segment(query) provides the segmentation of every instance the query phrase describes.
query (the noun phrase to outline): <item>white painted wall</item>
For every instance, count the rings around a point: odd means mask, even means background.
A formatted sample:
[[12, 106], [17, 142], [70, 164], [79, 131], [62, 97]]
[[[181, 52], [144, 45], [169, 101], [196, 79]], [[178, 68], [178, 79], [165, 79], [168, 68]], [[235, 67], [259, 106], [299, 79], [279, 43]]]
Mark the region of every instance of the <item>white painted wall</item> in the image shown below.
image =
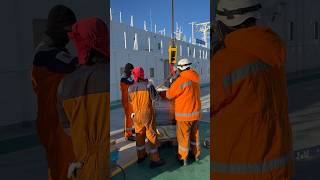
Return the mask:
[[[316, 20], [319, 24], [320, 22], [320, 12], [319, 14], [320, 1], [308, 0], [300, 1], [302, 0], [261, 0], [263, 7], [263, 22], [266, 24], [271, 26], [283, 39], [286, 43], [287, 47], [287, 60], [286, 69], [288, 73], [293, 73], [318, 68], [320, 67], [320, 40], [314, 40], [313, 24]], [[291, 41], [288, 40], [289, 30], [288, 25], [290, 21], [294, 22], [293, 35], [293, 40]], [[276, 20], [275, 22], [271, 23], [271, 18], [274, 12], [279, 11], [281, 14]], [[279, 9], [279, 3], [283, 1], [286, 5], [281, 9]]]
[[[142, 29], [133, 28], [128, 25], [112, 21], [111, 22], [110, 30], [111, 34], [110, 36], [111, 56], [111, 68], [110, 72], [111, 86], [111, 101], [115, 101], [120, 99], [121, 94], [119, 88], [119, 84], [121, 76], [120, 68], [125, 66], [125, 64], [129, 62], [136, 66], [142, 66], [144, 69], [146, 78], [150, 78], [150, 68], [155, 68], [155, 78], [152, 78], [156, 85], [161, 83], [164, 79], [164, 60], [168, 59], [168, 46], [170, 39], [161, 35], [150, 32], [145, 31]], [[198, 72], [200, 74], [202, 83], [209, 83], [210, 78], [209, 63], [210, 50], [209, 49], [187, 43], [185, 42], [179, 41], [177, 42], [178, 52], [181, 44], [183, 49], [181, 57], [179, 51], [177, 54], [178, 60], [182, 58], [189, 58], [189, 60], [193, 62], [193, 66]], [[138, 51], [133, 50], [134, 40], [135, 34], [137, 34], [138, 44], [139, 48]], [[208, 54], [207, 58], [199, 57], [199, 50]], [[161, 54], [161, 49], [158, 48], [158, 44], [162, 39], [163, 45], [163, 54]], [[124, 32], [126, 32], [127, 42], [127, 49], [125, 49], [124, 40]], [[148, 38], [150, 38], [151, 52], [149, 52], [148, 47]], [[188, 57], [187, 48], [189, 45], [191, 52], [190, 57]], [[194, 47], [196, 50], [196, 58], [192, 57]]]

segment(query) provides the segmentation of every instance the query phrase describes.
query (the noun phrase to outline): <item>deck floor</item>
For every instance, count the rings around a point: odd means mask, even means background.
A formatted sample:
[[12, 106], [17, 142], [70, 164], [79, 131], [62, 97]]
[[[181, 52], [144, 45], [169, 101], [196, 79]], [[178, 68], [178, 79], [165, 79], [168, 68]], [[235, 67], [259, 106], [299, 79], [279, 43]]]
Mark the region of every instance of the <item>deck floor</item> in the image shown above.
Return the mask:
[[[210, 163], [210, 159], [209, 150], [201, 146], [202, 154], [199, 162], [191, 162], [187, 167], [181, 167], [176, 160], [176, 146], [166, 146], [159, 149], [160, 154], [161, 158], [167, 162], [164, 166], [154, 169], [149, 168], [149, 161], [148, 159], [141, 164], [134, 163], [124, 170], [127, 179], [130, 177], [139, 177], [140, 180], [150, 180], [148, 179], [157, 180], [166, 180], [177, 179], [191, 180], [195, 179], [200, 180], [209, 180]], [[202, 143], [204, 140], [206, 135], [208, 135], [210, 127], [207, 122], [200, 122], [200, 142]], [[123, 180], [125, 175], [121, 172], [111, 178], [111, 180]]]

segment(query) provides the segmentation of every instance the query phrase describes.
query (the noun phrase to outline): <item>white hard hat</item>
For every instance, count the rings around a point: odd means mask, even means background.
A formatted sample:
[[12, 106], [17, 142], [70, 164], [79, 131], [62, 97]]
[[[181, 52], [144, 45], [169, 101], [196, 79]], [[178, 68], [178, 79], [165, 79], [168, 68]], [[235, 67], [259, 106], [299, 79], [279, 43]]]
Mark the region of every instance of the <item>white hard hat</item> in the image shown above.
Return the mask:
[[182, 59], [178, 61], [177, 68], [182, 71], [188, 68], [190, 68], [190, 65], [193, 63], [190, 63], [188, 59]]
[[230, 27], [239, 25], [249, 18], [253, 18], [260, 19], [261, 15], [259, 11], [258, 11], [261, 7], [260, 3], [256, 0], [219, 0], [218, 4], [216, 17], [216, 21], [220, 21], [225, 24], [225, 25]]

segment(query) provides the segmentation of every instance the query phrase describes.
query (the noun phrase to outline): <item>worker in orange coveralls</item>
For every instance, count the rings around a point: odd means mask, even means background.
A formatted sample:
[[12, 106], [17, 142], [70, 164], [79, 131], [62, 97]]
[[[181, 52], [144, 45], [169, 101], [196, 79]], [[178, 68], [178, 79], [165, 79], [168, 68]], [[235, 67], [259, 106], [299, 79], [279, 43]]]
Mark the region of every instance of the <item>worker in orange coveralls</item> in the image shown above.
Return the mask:
[[68, 167], [74, 157], [74, 155], [71, 140], [64, 132], [62, 127], [59, 122], [56, 106], [57, 99], [56, 98], [57, 88], [61, 80], [69, 73], [73, 72], [76, 68], [77, 61], [73, 58], [71, 56], [66, 48], [66, 46], [69, 41], [67, 32], [71, 30], [71, 26], [76, 22], [76, 18], [74, 12], [66, 6], [61, 5], [57, 5], [50, 10], [48, 17], [48, 23], [44, 38], [41, 43], [37, 46], [34, 58], [32, 72], [32, 82], [33, 88], [37, 96], [37, 101], [38, 107], [36, 123], [37, 127], [37, 131], [41, 144], [44, 146], [48, 163], [48, 180], [68, 180], [66, 175]]
[[[169, 100], [174, 100], [175, 104], [175, 120], [177, 121], [176, 126], [176, 132], [178, 144], [178, 159], [184, 167], [188, 164], [188, 155], [196, 161], [198, 161], [200, 157], [201, 152], [199, 138], [199, 127], [198, 122], [201, 117], [200, 85], [200, 78], [196, 71], [191, 68], [191, 64], [188, 59], [181, 59], [178, 63], [177, 68], [180, 74], [176, 78], [172, 83], [169, 89], [167, 90], [166, 95]], [[188, 148], [190, 143], [190, 149]], [[188, 152], [191, 151], [191, 153]]]
[[121, 100], [125, 115], [124, 118], [124, 135], [127, 140], [134, 141], [135, 139], [133, 135], [134, 128], [133, 127], [133, 121], [131, 117], [132, 109], [130, 106], [130, 104], [128, 101], [128, 90], [129, 86], [133, 84], [134, 82], [131, 77], [131, 71], [132, 71], [134, 67], [131, 63], [127, 63], [125, 66], [123, 76], [121, 77], [120, 84], [121, 96]]
[[286, 62], [286, 52], [285, 45], [279, 36], [272, 29], [256, 24], [261, 16], [260, 10], [262, 6], [257, 0], [220, 0], [218, 3], [216, 20], [220, 38], [224, 45], [213, 55], [211, 62], [211, 104], [211, 157], [211, 179], [228, 180], [288, 180], [292, 178], [293, 174], [294, 159], [293, 154], [292, 131], [288, 113], [288, 98], [285, 66]]
[[153, 108], [152, 101], [155, 101], [159, 99], [159, 96], [155, 88], [152, 83], [148, 82], [148, 80], [144, 78], [144, 70], [140, 67], [135, 67], [132, 72], [134, 80], [134, 84], [130, 86], [128, 91], [129, 95], [130, 103], [132, 107], [132, 115], [134, 123], [136, 135], [136, 144], [138, 160], [138, 163], [142, 163], [145, 159], [147, 155], [146, 152], [145, 142], [145, 138], [149, 139], [150, 147], [150, 151], [149, 153], [151, 162], [150, 164], [150, 168], [155, 168], [161, 166], [166, 163], [160, 158], [158, 150], [159, 143], [157, 138], [155, 117], [155, 113]]

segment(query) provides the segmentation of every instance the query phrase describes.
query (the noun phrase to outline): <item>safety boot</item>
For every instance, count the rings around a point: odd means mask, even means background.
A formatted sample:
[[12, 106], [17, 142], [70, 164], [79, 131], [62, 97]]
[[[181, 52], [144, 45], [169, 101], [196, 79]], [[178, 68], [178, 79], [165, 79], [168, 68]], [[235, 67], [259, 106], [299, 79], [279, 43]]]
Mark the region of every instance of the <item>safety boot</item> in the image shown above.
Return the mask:
[[191, 152], [188, 154], [188, 158], [195, 162], [199, 162], [200, 161], [200, 157], [194, 157], [196, 156], [191, 153]]
[[144, 161], [146, 158], [146, 156], [142, 158], [138, 158], [138, 159], [137, 163], [140, 164], [143, 162], [144, 162]]

